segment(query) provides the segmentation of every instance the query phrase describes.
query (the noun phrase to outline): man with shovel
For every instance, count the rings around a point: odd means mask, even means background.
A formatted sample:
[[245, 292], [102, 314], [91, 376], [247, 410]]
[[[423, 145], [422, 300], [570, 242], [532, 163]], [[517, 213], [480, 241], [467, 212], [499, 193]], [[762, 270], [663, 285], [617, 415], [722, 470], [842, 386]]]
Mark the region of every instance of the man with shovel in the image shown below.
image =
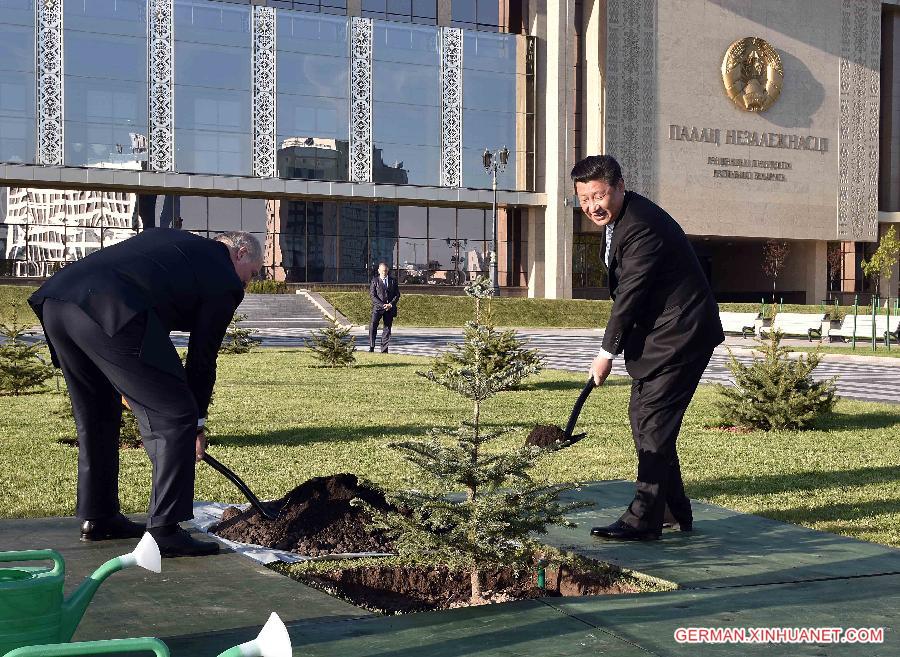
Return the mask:
[[574, 165], [571, 174], [581, 208], [589, 220], [604, 230], [606, 263], [613, 306], [600, 351], [589, 368], [595, 384], [600, 387], [611, 372], [613, 358], [624, 352], [625, 366], [633, 380], [628, 411], [638, 459], [636, 494], [624, 514], [613, 525], [592, 528], [592, 535], [619, 540], [654, 540], [660, 537], [667, 506], [683, 531], [692, 531], [691, 503], [685, 494], [676, 447], [677, 438], [685, 412], [716, 346], [725, 340], [717, 305], [693, 248], [679, 225], [663, 209], [633, 191], [627, 191], [618, 162], [609, 155], [587, 157]]
[[[216, 355], [248, 281], [262, 267], [262, 250], [256, 238], [245, 232], [227, 232], [212, 240], [174, 229], [154, 228], [67, 265], [28, 299], [42, 324], [54, 364], [62, 368], [71, 399], [79, 443], [79, 466], [76, 514], [82, 522], [82, 541], [139, 537], [146, 529], [121, 514], [118, 495], [119, 433], [123, 396], [136, 416], [153, 471], [147, 529], [156, 540], [163, 556], [191, 556], [217, 553], [219, 544], [195, 540], [177, 524], [192, 517], [195, 465], [205, 452], [204, 424], [215, 380]], [[171, 330], [190, 331], [187, 361], [183, 367], [169, 336]]]

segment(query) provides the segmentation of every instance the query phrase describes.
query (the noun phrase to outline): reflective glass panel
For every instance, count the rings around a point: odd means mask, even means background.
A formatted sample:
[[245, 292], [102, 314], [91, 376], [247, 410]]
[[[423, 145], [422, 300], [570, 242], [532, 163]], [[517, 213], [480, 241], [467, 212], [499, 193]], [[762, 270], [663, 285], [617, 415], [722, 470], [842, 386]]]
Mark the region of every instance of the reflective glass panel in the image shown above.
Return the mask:
[[406, 25], [376, 21], [374, 27], [373, 72], [373, 137], [376, 151], [373, 166], [373, 178], [375, 182], [400, 184], [435, 185], [439, 184], [440, 150], [440, 101], [439, 88], [440, 72], [437, 28]]
[[297, 12], [280, 11], [277, 15], [277, 116], [278, 150], [277, 167], [279, 177], [339, 181], [348, 179], [349, 122], [348, 109], [349, 60], [348, 51], [348, 23], [346, 18]]
[[65, 164], [70, 165], [139, 169], [146, 158], [146, 140], [148, 132], [146, 5], [142, 0], [77, 0], [64, 3], [65, 95]]
[[187, 172], [250, 175], [250, 92], [251, 86], [250, 7], [206, 0], [175, 0], [175, 92], [176, 170]]
[[35, 162], [35, 103], [34, 52], [34, 8], [30, 0], [0, 0], [0, 162], [31, 163]]

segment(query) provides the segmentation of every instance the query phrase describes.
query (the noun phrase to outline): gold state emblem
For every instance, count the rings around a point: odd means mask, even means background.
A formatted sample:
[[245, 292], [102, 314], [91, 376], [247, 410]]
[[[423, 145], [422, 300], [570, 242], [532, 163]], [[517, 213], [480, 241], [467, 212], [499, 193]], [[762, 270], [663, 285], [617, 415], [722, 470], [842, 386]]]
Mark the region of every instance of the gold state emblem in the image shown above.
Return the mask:
[[722, 74], [727, 96], [743, 111], [759, 112], [764, 111], [773, 105], [780, 93], [783, 85], [783, 67], [779, 56], [775, 49], [764, 39], [756, 37], [746, 37], [733, 42], [727, 50], [722, 65]]

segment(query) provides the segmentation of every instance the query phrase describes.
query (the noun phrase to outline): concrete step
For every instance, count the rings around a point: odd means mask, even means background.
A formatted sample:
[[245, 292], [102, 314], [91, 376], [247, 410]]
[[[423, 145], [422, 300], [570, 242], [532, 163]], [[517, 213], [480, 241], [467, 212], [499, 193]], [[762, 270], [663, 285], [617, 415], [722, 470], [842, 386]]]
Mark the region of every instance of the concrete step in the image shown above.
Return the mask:
[[312, 302], [305, 295], [291, 294], [247, 294], [238, 309], [236, 314], [242, 314], [248, 317], [242, 322], [245, 327], [270, 328], [317, 328], [329, 325], [328, 320]]

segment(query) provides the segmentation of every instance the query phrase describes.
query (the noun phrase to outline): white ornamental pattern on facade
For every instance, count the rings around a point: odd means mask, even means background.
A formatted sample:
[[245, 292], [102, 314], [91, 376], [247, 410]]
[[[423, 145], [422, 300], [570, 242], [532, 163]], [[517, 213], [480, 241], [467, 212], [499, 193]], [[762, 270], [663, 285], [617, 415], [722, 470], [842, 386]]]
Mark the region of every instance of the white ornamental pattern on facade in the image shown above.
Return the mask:
[[617, 159], [628, 182], [629, 188], [645, 196], [653, 197], [655, 190], [655, 173], [646, 156], [647, 151], [655, 142], [656, 130], [654, 118], [656, 113], [656, 46], [657, 8], [655, 0], [608, 0], [608, 15], [606, 111], [604, 120], [606, 152]]
[[372, 70], [373, 24], [372, 19], [353, 17], [351, 21], [350, 54], [350, 110], [349, 177], [351, 182], [369, 182], [372, 178], [373, 143], [372, 118]]
[[173, 171], [175, 166], [174, 123], [174, 19], [173, 0], [148, 0], [148, 51], [149, 73], [149, 166], [152, 171]]
[[877, 0], [842, 0], [842, 29], [840, 71], [840, 114], [838, 211], [837, 224], [838, 240], [871, 241], [878, 239], [878, 202], [877, 173], [879, 165], [880, 62], [881, 48], [881, 2]]
[[253, 6], [252, 68], [253, 80], [252, 112], [253, 122], [252, 165], [253, 175], [260, 177], [274, 177], [276, 173], [276, 10], [270, 7]]
[[37, 163], [47, 165], [63, 165], [64, 139], [63, 127], [64, 107], [63, 84], [63, 15], [62, 0], [38, 0], [35, 5], [36, 17], [36, 60], [38, 76], [37, 92], [38, 140]]
[[463, 96], [462, 73], [463, 47], [463, 33], [461, 29], [453, 28], [441, 28], [441, 186], [460, 187], [462, 182], [462, 130], [463, 114], [462, 110]]

